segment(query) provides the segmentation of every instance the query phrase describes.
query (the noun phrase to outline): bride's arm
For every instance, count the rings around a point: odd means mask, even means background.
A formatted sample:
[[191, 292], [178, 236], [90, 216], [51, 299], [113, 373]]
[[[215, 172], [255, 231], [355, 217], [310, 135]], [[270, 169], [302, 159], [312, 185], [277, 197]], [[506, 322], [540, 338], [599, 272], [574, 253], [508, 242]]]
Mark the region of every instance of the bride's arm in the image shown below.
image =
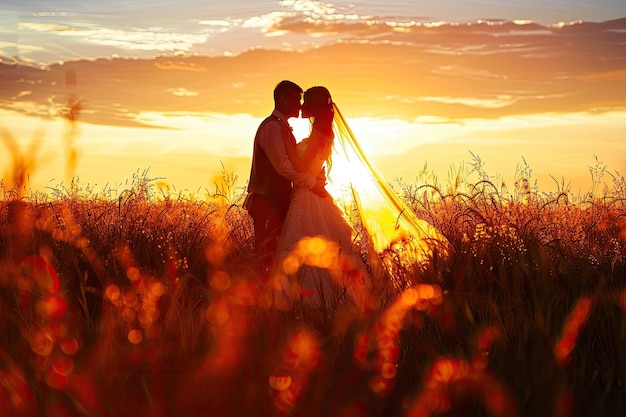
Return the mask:
[[[299, 172], [304, 172], [309, 164], [312, 162], [318, 151], [321, 147], [325, 139], [312, 132], [309, 138], [309, 143], [302, 157], [298, 155], [295, 144], [290, 140], [286, 138], [284, 142], [288, 157], [294, 169]], [[326, 180], [327, 180], [324, 168], [322, 168], [316, 178], [316, 185], [311, 190], [316, 194], [322, 197], [329, 197], [329, 195], [325, 188]]]
[[284, 143], [288, 158], [292, 164], [294, 169], [299, 172], [305, 171], [305, 167], [302, 162], [297, 152], [295, 144], [288, 138], [284, 136]]
[[309, 143], [305, 150], [304, 154], [300, 157], [297, 152], [296, 147], [293, 142], [292, 142], [286, 138], [284, 140], [287, 154], [294, 168], [299, 172], [304, 172], [312, 162], [319, 151], [321, 143], [324, 139], [323, 137], [319, 137], [319, 133], [313, 130], [309, 139]]

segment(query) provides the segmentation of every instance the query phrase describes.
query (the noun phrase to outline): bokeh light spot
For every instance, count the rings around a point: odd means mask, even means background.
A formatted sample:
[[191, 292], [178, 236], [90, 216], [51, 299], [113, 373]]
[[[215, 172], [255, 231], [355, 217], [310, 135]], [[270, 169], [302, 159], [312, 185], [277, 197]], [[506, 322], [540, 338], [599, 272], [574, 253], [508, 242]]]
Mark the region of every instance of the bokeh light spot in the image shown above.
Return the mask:
[[55, 355], [52, 366], [55, 372], [59, 373], [58, 374], [66, 376], [71, 374], [74, 368], [74, 362], [72, 358], [64, 355]]
[[127, 278], [131, 281], [134, 282], [140, 279], [141, 275], [140, 270], [136, 267], [132, 266], [128, 268], [127, 267], [126, 274]]
[[270, 385], [274, 390], [281, 391], [287, 390], [291, 385], [292, 384], [292, 380], [291, 376], [288, 376], [282, 375], [280, 376], [270, 376], [269, 379], [269, 383]]
[[45, 305], [45, 310], [47, 314], [50, 318], [57, 319], [64, 318], [68, 311], [68, 307], [67, 303], [64, 298], [58, 295], [54, 295], [46, 300]]
[[209, 244], [205, 249], [204, 254], [207, 261], [211, 264], [217, 266], [223, 264], [225, 259], [228, 254], [227, 250], [224, 248], [223, 244]]
[[381, 376], [374, 376], [369, 378], [369, 384], [370, 390], [380, 397], [386, 396], [394, 384], [395, 379], [388, 379]]
[[387, 379], [391, 379], [395, 377], [397, 373], [397, 367], [395, 363], [387, 362], [386, 362], [381, 366], [381, 370], [380, 373], [383, 378]]
[[[134, 289], [130, 288], [126, 288], [123, 293], [122, 299], [125, 306], [131, 307], [131, 308], [136, 306], [137, 305], [139, 301]], [[118, 305], [122, 305], [120, 304], [115, 304]]]
[[219, 299], [208, 307], [206, 311], [205, 318], [207, 322], [213, 326], [219, 327], [226, 323], [230, 317], [227, 304], [223, 299]]
[[154, 296], [159, 297], [163, 296], [165, 292], [165, 287], [163, 283], [158, 281], [151, 283], [150, 290], [151, 292]]
[[295, 336], [290, 343], [290, 347], [299, 360], [299, 369], [305, 372], [309, 372], [316, 367], [321, 353], [320, 350], [317, 338], [310, 332], [302, 331]]
[[137, 329], [133, 329], [128, 332], [128, 336], [127, 336], [130, 343], [134, 344], [138, 344], [142, 342], [143, 336], [143, 332]]
[[213, 288], [219, 291], [225, 291], [230, 287], [231, 283], [230, 276], [224, 270], [219, 270], [210, 275], [209, 281], [209, 285]]
[[285, 274], [289, 275], [293, 275], [297, 272], [301, 265], [300, 261], [298, 257], [292, 254], [291, 254], [284, 258], [282, 262], [282, 267]]
[[54, 343], [45, 333], [40, 331], [36, 331], [30, 338], [30, 344], [31, 350], [35, 353], [40, 356], [48, 356], [52, 351], [54, 347]]
[[45, 379], [46, 383], [52, 388], [57, 389], [62, 389], [67, 383], [67, 375], [62, 375], [55, 371], [53, 367], [51, 367], [46, 370]]
[[79, 344], [77, 340], [73, 338], [67, 338], [62, 340], [60, 344], [61, 350], [65, 353], [69, 355], [73, 355], [77, 353], [79, 348]]
[[137, 316], [137, 311], [134, 309], [130, 307], [126, 306], [124, 306], [121, 313], [121, 316], [124, 321], [128, 323], [132, 323], [136, 320]]
[[61, 321], [53, 321], [48, 324], [44, 330], [45, 334], [54, 342], [60, 341], [66, 335], [67, 331], [67, 326], [65, 322]]
[[120, 289], [117, 285], [113, 284], [109, 284], [111, 285], [108, 285], [105, 291], [105, 297], [111, 301], [115, 301], [120, 298], [121, 293]]
[[409, 288], [402, 293], [401, 298], [402, 303], [407, 307], [413, 306], [417, 301], [418, 299], [418, 292], [413, 288]]
[[234, 280], [232, 283], [231, 288], [228, 295], [229, 300], [235, 304], [251, 306], [256, 304], [258, 300], [260, 295], [260, 291], [257, 285], [251, 282], [246, 281], [242, 280]]

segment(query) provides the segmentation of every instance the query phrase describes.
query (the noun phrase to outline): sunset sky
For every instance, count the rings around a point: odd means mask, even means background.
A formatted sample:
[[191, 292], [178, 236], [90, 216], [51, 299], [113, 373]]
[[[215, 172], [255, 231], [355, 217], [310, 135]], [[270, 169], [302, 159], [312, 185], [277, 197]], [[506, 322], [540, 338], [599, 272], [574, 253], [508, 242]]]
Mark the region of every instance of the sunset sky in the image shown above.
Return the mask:
[[[412, 185], [425, 165], [444, 183], [451, 168], [470, 167], [474, 154], [482, 160], [487, 173], [513, 190], [516, 170], [527, 163], [540, 190], [555, 191], [558, 183], [570, 184], [573, 193], [588, 191], [592, 183], [589, 168], [599, 161], [613, 174], [626, 175], [626, 3], [620, 0], [590, 2], [549, 0], [467, 2], [456, 0], [431, 2], [216, 1], [111, 0], [104, 2], [23, 0], [15, 4], [0, 4], [0, 133], [5, 151], [0, 152], [0, 169], [6, 177], [15, 154], [32, 163], [30, 186], [42, 190], [77, 176], [83, 184], [121, 189], [134, 173], [144, 171], [179, 190], [213, 190], [213, 179], [223, 167], [239, 176], [238, 187], [247, 183], [254, 133], [261, 119], [272, 111], [272, 89], [281, 79], [292, 79], [304, 88], [325, 84], [368, 155], [390, 183], [399, 178]], [[60, 114], [70, 97], [79, 97], [82, 107], [74, 132]], [[77, 151], [76, 169], [68, 168], [67, 148]], [[296, 130], [302, 136], [307, 124], [295, 121]], [[19, 144], [16, 150], [9, 147], [12, 140]]]

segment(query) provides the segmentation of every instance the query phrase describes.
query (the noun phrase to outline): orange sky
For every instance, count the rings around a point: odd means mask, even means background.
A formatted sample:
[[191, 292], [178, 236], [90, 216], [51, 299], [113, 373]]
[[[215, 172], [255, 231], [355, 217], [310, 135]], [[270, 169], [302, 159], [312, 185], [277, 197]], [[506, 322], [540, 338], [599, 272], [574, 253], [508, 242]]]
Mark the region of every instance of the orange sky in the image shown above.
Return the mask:
[[[151, 177], [162, 177], [178, 189], [212, 189], [212, 178], [223, 165], [238, 174], [240, 187], [247, 181], [253, 134], [261, 118], [271, 112], [271, 90], [280, 79], [292, 79], [305, 88], [319, 83], [327, 86], [371, 158], [390, 182], [399, 177], [412, 184], [425, 164], [444, 182], [450, 167], [471, 164], [471, 152], [481, 158], [489, 175], [503, 177], [512, 189], [517, 166], [527, 162], [541, 189], [551, 191], [557, 187], [552, 177], [572, 183], [574, 192], [587, 190], [591, 184], [588, 166], [595, 164], [594, 154], [612, 172], [626, 172], [626, 98], [626, 57], [623, 46], [626, 39], [626, 19], [599, 24], [589, 23], [550, 27], [527, 22], [480, 23], [461, 25], [391, 27], [384, 24], [317, 24], [301, 20], [285, 20], [274, 24], [269, 32], [358, 34], [361, 40], [341, 40], [303, 50], [254, 49], [230, 56], [192, 56], [181, 54], [145, 59], [120, 58], [72, 61], [41, 68], [0, 64], [0, 123], [25, 149], [38, 124], [45, 134], [30, 181], [37, 190], [53, 181], [62, 181], [66, 173], [63, 149], [63, 123], [59, 112], [72, 94], [84, 103], [73, 144], [79, 155], [75, 172], [83, 183], [118, 184], [128, 180], [134, 172], [148, 168]], [[20, 118], [24, 114], [42, 118], [50, 123]]]

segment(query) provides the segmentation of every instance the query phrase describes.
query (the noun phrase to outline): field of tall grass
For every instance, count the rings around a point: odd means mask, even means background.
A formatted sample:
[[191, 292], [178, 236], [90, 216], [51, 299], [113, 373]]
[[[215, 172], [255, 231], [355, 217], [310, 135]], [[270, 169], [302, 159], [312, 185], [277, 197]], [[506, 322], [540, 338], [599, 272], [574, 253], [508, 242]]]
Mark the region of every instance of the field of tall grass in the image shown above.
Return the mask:
[[[450, 259], [434, 258], [426, 270], [398, 270], [395, 277], [368, 262], [380, 288], [379, 307], [362, 314], [347, 306], [319, 310], [303, 307], [285, 314], [274, 311], [265, 296], [254, 251], [251, 220], [241, 206], [243, 195], [234, 176], [225, 172], [213, 191], [202, 197], [164, 192], [144, 172], [115, 194], [72, 183], [44, 195], [1, 185], [0, 190], [0, 416], [109, 416], [346, 416], [626, 416], [626, 183], [623, 177], [611, 174], [600, 164], [591, 169], [595, 187], [585, 195], [573, 196], [565, 185], [556, 193], [544, 194], [535, 187], [529, 167], [520, 167], [515, 183], [508, 187], [486, 173], [478, 156], [467, 168], [451, 174], [444, 185], [425, 173], [416, 185], [400, 183], [393, 185], [416, 213], [442, 231], [455, 250]], [[599, 186], [603, 175], [612, 176], [612, 186]]]

